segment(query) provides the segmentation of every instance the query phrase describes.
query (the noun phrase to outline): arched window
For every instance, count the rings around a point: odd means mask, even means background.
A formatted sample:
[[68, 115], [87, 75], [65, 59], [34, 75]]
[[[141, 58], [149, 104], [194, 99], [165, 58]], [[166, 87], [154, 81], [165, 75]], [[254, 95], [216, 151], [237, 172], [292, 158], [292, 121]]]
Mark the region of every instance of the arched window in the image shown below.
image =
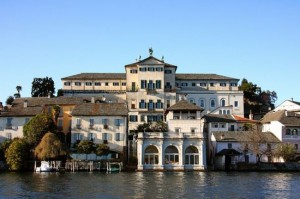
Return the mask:
[[224, 98], [223, 97], [220, 101], [220, 104], [223, 108], [226, 104], [226, 102]]
[[174, 146], [168, 146], [165, 150], [165, 164], [178, 164], [179, 162], [179, 156], [178, 149]]
[[210, 102], [210, 106], [211, 108], [215, 108], [216, 104], [216, 103], [215, 99], [211, 99]]
[[145, 150], [144, 157], [144, 164], [158, 164], [158, 160], [159, 154], [157, 147], [156, 147], [152, 145], [148, 146]]
[[199, 100], [199, 105], [200, 107], [205, 109], [205, 98], [204, 100], [203, 98]]
[[195, 104], [195, 99], [191, 98], [190, 98], [187, 100], [191, 103]]
[[185, 153], [185, 164], [188, 165], [198, 165], [199, 163], [199, 153], [198, 149], [194, 146], [188, 146], [190, 147], [186, 148]]
[[298, 130], [297, 129], [293, 129], [292, 134], [293, 135], [298, 135]]

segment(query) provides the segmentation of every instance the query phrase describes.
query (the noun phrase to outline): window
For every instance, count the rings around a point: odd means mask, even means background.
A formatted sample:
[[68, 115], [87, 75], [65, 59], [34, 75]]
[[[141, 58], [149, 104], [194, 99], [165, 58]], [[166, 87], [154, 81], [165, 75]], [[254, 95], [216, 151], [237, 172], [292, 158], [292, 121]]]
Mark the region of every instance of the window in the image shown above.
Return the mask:
[[182, 87], [187, 87], [188, 85], [188, 83], [184, 82], [182, 83], [181, 84]]
[[12, 133], [6, 133], [6, 138], [10, 140], [12, 139]]
[[191, 98], [187, 100], [189, 101], [189, 102], [195, 105], [196, 104], [194, 99], [192, 98]]
[[218, 123], [212, 123], [212, 127], [214, 128], [218, 128], [218, 126], [219, 128]]
[[172, 74], [172, 70], [165, 70], [165, 74]]
[[225, 114], [229, 115], [230, 114], [230, 110], [227, 110], [227, 113]]
[[291, 130], [290, 129], [286, 129], [286, 135], [291, 135]]
[[144, 109], [146, 108], [146, 104], [144, 99], [143, 98], [139, 104], [139, 108]]
[[116, 133], [115, 136], [115, 140], [118, 141], [123, 141], [124, 139], [124, 134], [120, 133]]
[[153, 80], [149, 80], [148, 87], [148, 89], [151, 89], [149, 90], [154, 89], [154, 87]]
[[151, 72], [155, 71], [155, 68], [153, 67], [148, 67], [148, 71], [152, 71]]
[[196, 85], [196, 83], [194, 82], [192, 82], [192, 86], [195, 87]]
[[161, 80], [156, 80], [156, 87], [157, 89], [161, 89]]
[[143, 68], [138, 69], [143, 72], [147, 71], [147, 68], [145, 67], [141, 67]]
[[230, 86], [235, 87], [237, 87], [237, 83], [235, 81], [234, 83], [230, 83]]
[[223, 110], [223, 115], [226, 115], [226, 110]]
[[201, 108], [205, 108], [205, 99], [200, 99], [199, 102], [199, 104]]
[[225, 128], [226, 127], [225, 123], [220, 123], [220, 128]]
[[119, 86], [119, 82], [113, 82], [113, 86]]
[[228, 143], [228, 149], [232, 149], [232, 143]]
[[165, 150], [165, 159], [164, 163], [167, 164], [178, 164], [179, 162], [179, 156], [178, 149], [174, 146], [168, 146]]
[[141, 80], [141, 88], [144, 89], [146, 88], [147, 82], [146, 80]]
[[203, 83], [200, 83], [201, 88], [202, 87], [206, 87], [207, 85], [208, 84], [201, 82]]
[[221, 99], [220, 102], [220, 103], [223, 108], [226, 104], [226, 103], [225, 99]]
[[78, 141], [82, 140], [82, 135], [79, 133], [75, 133], [74, 136], [76, 141], [78, 142]]
[[163, 68], [162, 67], [158, 67], [157, 66], [156, 71], [163, 71]]
[[141, 115], [141, 122], [145, 122], [145, 115]]
[[131, 122], [137, 122], [137, 115], [130, 115], [129, 120]]
[[196, 128], [191, 128], [191, 134], [195, 134], [197, 130]]
[[138, 73], [138, 70], [134, 69], [130, 70], [130, 73]]
[[104, 118], [103, 120], [102, 118], [102, 124], [104, 125], [108, 125], [108, 119]]
[[198, 149], [194, 146], [190, 146], [186, 148], [185, 153], [185, 164], [188, 165], [195, 165], [199, 164], [199, 154]]
[[64, 82], [64, 86], [70, 86], [71, 84], [71, 82]]
[[160, 109], [163, 108], [163, 103], [161, 103], [161, 100], [157, 100], [156, 107], [156, 108]]
[[81, 82], [75, 82], [75, 86], [81, 86]]
[[297, 129], [293, 129], [292, 131], [292, 135], [298, 135], [298, 130]]
[[149, 100], [148, 106], [148, 110], [154, 110], [154, 105], [153, 100]]
[[144, 164], [147, 164], [152, 165], [157, 164], [159, 163], [158, 159], [159, 155], [158, 150], [155, 146], [151, 145], [149, 146], [145, 149], [144, 156]]
[[238, 107], [238, 101], [234, 101], [234, 107]]
[[226, 83], [222, 82], [220, 84], [221, 87], [226, 87]]
[[88, 134], [88, 138], [90, 141], [94, 141], [96, 138], [96, 134], [94, 133], [90, 133]]
[[214, 87], [214, 83], [210, 83], [210, 87]]
[[[171, 82], [166, 82], [165, 88], [167, 89], [171, 89], [172, 87], [173, 86], [169, 83]], [[178, 83], [177, 82], [177, 84], [178, 84]]]
[[216, 104], [215, 105], [215, 101], [216, 100], [212, 99], [210, 101], [210, 106], [211, 108], [215, 108]]
[[170, 102], [171, 104], [170, 100], [167, 100], [167, 108], [171, 107], [170, 106]]
[[112, 140], [112, 135], [109, 133], [103, 133], [102, 136], [102, 140]]
[[90, 128], [93, 128], [94, 124], [94, 119], [92, 118], [90, 118]]
[[115, 119], [114, 121], [116, 127], [117, 125], [117, 127], [122, 125], [122, 119]]
[[126, 82], [122, 82], [122, 86], [126, 86]]
[[105, 86], [109, 86], [109, 82], [105, 82]]
[[82, 119], [78, 118], [76, 120], [76, 128], [79, 128], [80, 130], [81, 126], [81, 120]]
[[92, 82], [85, 82], [85, 85], [88, 86], [92, 86]]
[[178, 134], [180, 133], [181, 129], [182, 128], [175, 128], [175, 133]]
[[95, 86], [101, 86], [101, 82], [95, 82]]

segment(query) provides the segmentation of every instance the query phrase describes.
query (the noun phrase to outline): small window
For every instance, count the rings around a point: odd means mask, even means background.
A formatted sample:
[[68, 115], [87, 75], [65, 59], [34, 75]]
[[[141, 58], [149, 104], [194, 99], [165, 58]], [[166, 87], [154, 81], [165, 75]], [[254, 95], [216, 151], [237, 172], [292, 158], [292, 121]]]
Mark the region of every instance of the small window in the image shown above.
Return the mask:
[[165, 74], [172, 74], [172, 70], [165, 70]]
[[152, 71], [151, 72], [155, 71], [155, 68], [153, 67], [148, 67], [148, 71]]
[[214, 87], [214, 83], [210, 83], [210, 87]]
[[218, 123], [212, 123], [212, 127], [214, 128], [218, 128], [218, 126], [219, 128]]
[[188, 85], [188, 83], [184, 82], [182, 83], [181, 84], [182, 87], [187, 87]]
[[147, 81], [145, 80], [141, 80], [141, 88], [144, 89], [145, 89], [147, 85]]
[[234, 101], [234, 107], [238, 107], [238, 101]]
[[226, 87], [226, 83], [222, 83], [224, 82], [220, 83], [221, 88], [222, 87]]
[[191, 128], [191, 132], [192, 134], [196, 133], [196, 128]]
[[237, 87], [237, 83], [230, 83], [230, 86], [233, 87]]
[[291, 135], [291, 130], [290, 129], [286, 129], [286, 135]]
[[295, 144], [295, 149], [298, 150], [298, 144]]
[[192, 86], [195, 87], [196, 85], [196, 83], [194, 82], [192, 82]]
[[162, 67], [158, 67], [157, 66], [156, 71], [163, 71], [163, 68]]
[[208, 84], [201, 82], [203, 83], [200, 83], [201, 88], [202, 87], [206, 87], [207, 85]]
[[126, 86], [126, 82], [122, 82], [122, 86]]
[[70, 86], [71, 84], [71, 82], [64, 82], [64, 86]]
[[141, 115], [141, 122], [145, 122], [145, 115]]
[[225, 99], [221, 99], [220, 102], [220, 103], [223, 108], [226, 104], [226, 103]]
[[210, 103], [210, 107], [213, 108], [216, 106], [215, 101], [214, 99], [211, 99]]
[[81, 86], [81, 82], [75, 82], [75, 86]]
[[119, 86], [119, 82], [113, 82], [113, 86]]
[[130, 70], [130, 73], [138, 73], [138, 70], [134, 69]]
[[95, 86], [101, 86], [101, 82], [95, 82]]
[[181, 129], [179, 128], [175, 128], [175, 133], [179, 134]]
[[105, 86], [109, 86], [109, 83], [107, 82], [105, 82]]
[[137, 115], [130, 115], [129, 120], [131, 122], [137, 122]]
[[161, 80], [156, 80], [156, 87], [157, 89], [161, 89]]
[[232, 143], [228, 143], [228, 149], [232, 149]]
[[205, 99], [200, 99], [199, 102], [199, 104], [201, 108], [205, 108]]
[[147, 68], [145, 67], [141, 67], [143, 68], [138, 69], [143, 72], [147, 71]]

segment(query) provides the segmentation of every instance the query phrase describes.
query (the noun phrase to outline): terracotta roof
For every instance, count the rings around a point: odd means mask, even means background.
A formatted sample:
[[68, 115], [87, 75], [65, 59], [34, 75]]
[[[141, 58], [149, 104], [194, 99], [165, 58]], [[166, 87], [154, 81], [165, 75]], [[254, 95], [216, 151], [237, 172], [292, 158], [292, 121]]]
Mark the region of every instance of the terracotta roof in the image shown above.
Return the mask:
[[232, 115], [234, 119], [238, 122], [243, 123], [258, 123], [258, 121], [257, 120], [253, 120], [246, 118], [235, 115]]
[[133, 63], [125, 65], [125, 67], [127, 67], [139, 65], [164, 65], [166, 67], [173, 67], [177, 68], [177, 66], [170, 64], [166, 63], [162, 60], [160, 60], [152, 56], [150, 56], [140, 61]]
[[74, 116], [127, 116], [128, 112], [127, 108], [124, 103], [84, 103], [86, 104], [81, 104], [75, 107], [71, 114]]
[[229, 123], [236, 122], [235, 118], [231, 115], [227, 115], [215, 114], [208, 114], [202, 117], [206, 120], [206, 122], [210, 123], [213, 122], [222, 122]]
[[272, 112], [272, 111], [267, 113], [261, 120], [261, 123], [268, 123], [272, 121], [277, 121], [281, 123], [286, 126], [300, 126], [300, 116], [297, 114], [296, 113], [284, 110], [278, 110], [280, 111]]
[[[218, 142], [249, 142], [251, 141], [251, 137], [253, 133], [252, 131], [227, 131], [225, 132], [214, 132], [212, 133]], [[265, 132], [261, 134], [263, 135], [265, 140], [270, 143], [279, 143], [280, 141], [277, 137], [270, 132]], [[222, 138], [223, 135], [223, 140]]]
[[120, 80], [126, 80], [126, 74], [124, 73], [81, 73], [79, 74], [67, 77], [61, 78], [61, 80], [115, 80], [113, 79]]
[[230, 80], [239, 81], [239, 79], [223, 76], [215, 74], [176, 74], [176, 80]]
[[15, 117], [30, 116], [34, 116], [43, 112], [43, 107], [28, 107], [24, 108], [23, 106], [16, 106], [18, 107], [13, 107], [7, 111], [1, 111], [0, 117]]
[[190, 103], [185, 100], [182, 100], [180, 101], [168, 108], [167, 107], [167, 111], [173, 111], [177, 110], [186, 111], [190, 110], [190, 111], [194, 110], [192, 111], [201, 111], [205, 110], [199, 107], [200, 106], [195, 105], [192, 103]]

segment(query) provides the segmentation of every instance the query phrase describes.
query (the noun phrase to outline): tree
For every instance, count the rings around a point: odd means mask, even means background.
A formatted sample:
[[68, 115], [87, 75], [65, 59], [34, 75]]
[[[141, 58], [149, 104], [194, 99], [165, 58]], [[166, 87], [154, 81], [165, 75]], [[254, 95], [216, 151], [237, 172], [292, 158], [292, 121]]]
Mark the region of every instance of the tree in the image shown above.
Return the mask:
[[29, 122], [24, 125], [23, 130], [24, 138], [34, 147], [38, 146], [37, 145], [41, 140], [44, 135], [48, 132], [56, 132], [57, 127], [56, 126], [51, 116], [43, 113], [41, 114], [39, 114], [32, 118]]
[[60, 114], [61, 109], [59, 105], [56, 105], [52, 107], [52, 112], [54, 116], [54, 120], [57, 125], [58, 118]]
[[275, 108], [275, 103], [277, 99], [277, 94], [275, 91], [271, 91], [267, 90], [266, 91], [262, 91], [260, 87], [253, 83], [248, 81], [247, 79], [243, 79], [240, 86], [239, 85], [239, 90], [243, 91], [244, 95], [244, 113], [247, 118], [251, 111], [254, 115], [263, 115], [271, 110]]
[[148, 123], [144, 123], [137, 126], [137, 131], [140, 132], [166, 132], [168, 131], [168, 127], [167, 124], [162, 121], [157, 121], [159, 122]]
[[58, 89], [57, 93], [57, 97], [62, 96], [63, 96], [63, 90], [62, 89]]
[[63, 145], [54, 133], [48, 132], [43, 137], [41, 141], [37, 146], [34, 151], [34, 154], [41, 160], [45, 160], [54, 159], [64, 155], [66, 155], [66, 151]]
[[13, 96], [9, 96], [6, 101], [7, 106], [8, 105], [12, 105], [13, 101], [14, 101], [14, 97]]
[[110, 151], [110, 149], [108, 145], [104, 144], [97, 144], [96, 147], [96, 151], [95, 149], [96, 154], [101, 156], [102, 155], [107, 155]]
[[295, 159], [297, 151], [294, 145], [289, 143], [283, 143], [279, 145], [278, 145], [275, 150], [275, 154], [277, 157], [281, 157], [283, 158], [285, 162], [290, 162], [295, 161]]
[[20, 98], [21, 96], [20, 91], [22, 90], [22, 86], [18, 86], [20, 85], [16, 86], [17, 93], [14, 94], [15, 99], [16, 98]]
[[32, 97], [47, 97], [50, 93], [51, 97], [53, 97], [55, 92], [54, 82], [50, 76], [50, 78], [46, 77], [44, 78], [34, 78], [33, 82], [32, 83], [32, 89], [31, 93]]
[[94, 152], [95, 149], [94, 144], [92, 141], [88, 140], [82, 140], [78, 143], [77, 148], [77, 152], [80, 153], [89, 154], [93, 152]]
[[28, 146], [27, 142], [23, 139], [14, 139], [7, 150], [6, 151], [5, 155], [6, 161], [9, 167], [9, 169], [14, 171], [21, 170], [24, 168], [24, 163], [28, 156], [29, 147]]
[[5, 153], [6, 151], [9, 147], [12, 142], [12, 140], [5, 140], [5, 141], [1, 143], [0, 150], [0, 160], [5, 160]]

